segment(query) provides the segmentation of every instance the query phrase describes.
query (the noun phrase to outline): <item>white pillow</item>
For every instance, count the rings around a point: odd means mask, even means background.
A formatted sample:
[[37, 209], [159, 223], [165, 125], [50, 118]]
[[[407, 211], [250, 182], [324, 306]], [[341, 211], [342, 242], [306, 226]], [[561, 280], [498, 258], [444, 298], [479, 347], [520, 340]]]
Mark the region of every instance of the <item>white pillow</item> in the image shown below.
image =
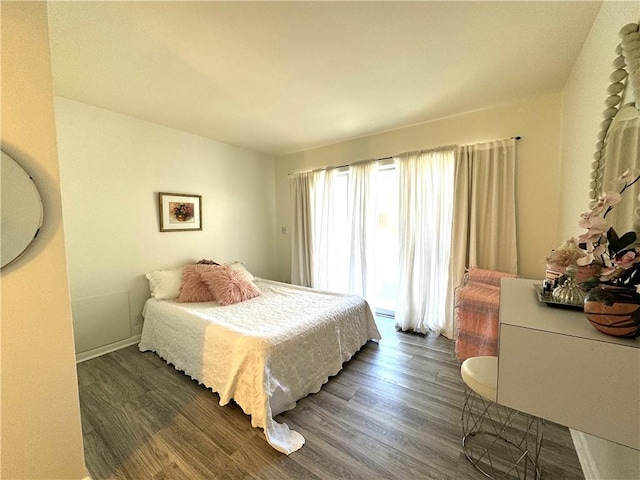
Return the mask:
[[254, 281], [256, 278], [252, 273], [248, 271], [242, 262], [236, 262], [231, 262], [224, 264], [237, 272], [239, 272], [246, 281]]
[[148, 279], [152, 298], [172, 300], [179, 297], [182, 282], [183, 268], [181, 267], [177, 269], [156, 271], [146, 274], [146, 278]]

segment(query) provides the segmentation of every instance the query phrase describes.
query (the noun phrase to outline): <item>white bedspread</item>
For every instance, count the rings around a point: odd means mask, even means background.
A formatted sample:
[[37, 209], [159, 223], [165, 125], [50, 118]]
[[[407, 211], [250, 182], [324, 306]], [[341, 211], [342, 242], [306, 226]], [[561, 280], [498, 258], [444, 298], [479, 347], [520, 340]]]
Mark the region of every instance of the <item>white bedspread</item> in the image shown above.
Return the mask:
[[304, 439], [300, 434], [273, 420], [274, 416], [295, 406], [296, 400], [320, 390], [321, 386], [342, 369], [342, 365], [369, 340], [381, 338], [368, 304], [360, 297], [320, 291], [259, 279], [255, 282], [263, 295], [241, 303], [224, 307], [215, 302], [203, 303], [180, 303], [150, 298], [145, 305], [145, 320], [139, 347], [141, 351], [152, 350], [177, 368], [219, 394], [221, 406], [233, 399], [249, 415], [253, 426], [263, 428], [268, 442], [278, 451], [288, 454], [302, 447]]

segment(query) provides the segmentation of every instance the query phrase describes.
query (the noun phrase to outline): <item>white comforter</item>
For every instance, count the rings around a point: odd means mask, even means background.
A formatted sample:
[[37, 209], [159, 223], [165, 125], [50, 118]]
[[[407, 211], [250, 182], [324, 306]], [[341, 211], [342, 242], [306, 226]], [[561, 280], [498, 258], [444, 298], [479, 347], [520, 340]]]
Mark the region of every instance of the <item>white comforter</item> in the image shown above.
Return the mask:
[[288, 454], [302, 447], [304, 439], [300, 434], [273, 420], [273, 416], [294, 407], [296, 400], [320, 390], [321, 386], [342, 369], [342, 365], [369, 340], [381, 338], [368, 304], [361, 297], [326, 292], [259, 279], [255, 282], [263, 295], [241, 303], [224, 307], [215, 302], [203, 303], [180, 303], [150, 298], [145, 305], [145, 320], [139, 347], [141, 351], [151, 350], [179, 369], [219, 394], [221, 406], [234, 399], [251, 418], [252, 426], [263, 428], [268, 442], [278, 451]]

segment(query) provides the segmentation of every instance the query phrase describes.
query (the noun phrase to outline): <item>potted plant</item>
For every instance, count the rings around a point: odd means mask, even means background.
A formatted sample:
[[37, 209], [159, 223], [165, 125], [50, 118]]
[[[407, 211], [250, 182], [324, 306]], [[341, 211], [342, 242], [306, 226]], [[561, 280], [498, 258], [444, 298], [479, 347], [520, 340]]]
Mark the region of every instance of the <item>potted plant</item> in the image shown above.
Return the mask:
[[575, 263], [582, 267], [596, 267], [598, 274], [582, 282], [583, 288], [587, 289], [584, 305], [585, 314], [595, 328], [610, 335], [633, 338], [640, 335], [640, 295], [637, 291], [637, 286], [640, 282], [640, 247], [637, 242], [637, 233], [633, 231], [627, 232], [620, 236], [606, 219], [607, 215], [621, 200], [623, 193], [640, 180], [640, 172], [628, 170], [616, 181], [623, 186], [619, 192], [606, 192], [601, 195], [591, 210], [581, 215], [579, 225], [587, 231], [575, 238], [575, 243], [580, 251]]

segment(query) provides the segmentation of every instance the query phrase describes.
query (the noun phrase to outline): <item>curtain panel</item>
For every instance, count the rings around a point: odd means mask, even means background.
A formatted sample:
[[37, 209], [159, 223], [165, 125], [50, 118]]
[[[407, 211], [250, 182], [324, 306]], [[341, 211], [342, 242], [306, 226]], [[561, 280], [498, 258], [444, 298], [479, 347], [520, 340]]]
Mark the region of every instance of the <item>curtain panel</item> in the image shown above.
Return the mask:
[[347, 292], [363, 296], [368, 302], [375, 313], [374, 297], [375, 289], [375, 239], [377, 204], [377, 180], [378, 162], [374, 161], [352, 165], [349, 169], [348, 206], [347, 225], [349, 229], [348, 244], [348, 273], [349, 283]]
[[[515, 187], [516, 142], [512, 139], [479, 144], [402, 154], [393, 158], [398, 173], [399, 203], [399, 261], [398, 292], [396, 304], [396, 326], [405, 331], [442, 333], [449, 338], [454, 338], [454, 291], [463, 281], [466, 269], [472, 266], [517, 274]], [[375, 274], [374, 247], [376, 213], [375, 202], [377, 161], [369, 161], [350, 165], [348, 176], [341, 175], [336, 168], [291, 175], [289, 179], [292, 210], [292, 283], [310, 287], [358, 294], [371, 301]]]
[[312, 265], [313, 249], [312, 242], [313, 232], [311, 202], [311, 184], [313, 173], [307, 173], [294, 174], [289, 177], [290, 201], [292, 210], [291, 243], [292, 258], [291, 263], [291, 280], [293, 284], [310, 287], [312, 283]]
[[472, 145], [461, 146], [456, 149], [453, 221], [450, 272], [448, 293], [446, 326], [443, 332], [448, 338], [453, 338], [455, 330], [454, 319], [454, 289], [461, 285], [467, 268], [476, 267], [510, 273], [517, 274], [516, 210], [515, 197], [516, 139], [510, 139]]
[[325, 170], [293, 174], [289, 177], [290, 193], [290, 200], [292, 207], [292, 245], [291, 280], [293, 284], [327, 290], [346, 291], [339, 281], [347, 282], [346, 277], [334, 267], [345, 264], [343, 241], [334, 235], [336, 219], [345, 208], [346, 198], [341, 198], [335, 195], [334, 183], [337, 172], [334, 168]]
[[399, 232], [400, 250], [398, 288], [398, 297], [396, 303], [396, 326], [402, 330], [424, 333], [432, 331], [439, 335], [445, 326], [445, 310], [447, 297], [453, 204], [454, 148], [449, 148], [401, 155], [396, 160], [399, 176], [400, 211], [399, 216]]
[[320, 289], [360, 295], [372, 304], [375, 285], [375, 266], [374, 257], [376, 217], [376, 186], [378, 161], [369, 161], [351, 165], [347, 171], [336, 168], [291, 175], [289, 179], [292, 210], [292, 262], [291, 273], [292, 283]]
[[311, 261], [312, 271], [310, 287], [330, 290], [331, 278], [334, 273], [331, 267], [333, 262], [335, 246], [335, 238], [330, 234], [334, 224], [336, 204], [338, 200], [333, 196], [333, 184], [336, 170], [325, 170], [312, 173], [311, 192], [311, 207], [312, 221], [314, 226], [311, 239], [313, 255]]

